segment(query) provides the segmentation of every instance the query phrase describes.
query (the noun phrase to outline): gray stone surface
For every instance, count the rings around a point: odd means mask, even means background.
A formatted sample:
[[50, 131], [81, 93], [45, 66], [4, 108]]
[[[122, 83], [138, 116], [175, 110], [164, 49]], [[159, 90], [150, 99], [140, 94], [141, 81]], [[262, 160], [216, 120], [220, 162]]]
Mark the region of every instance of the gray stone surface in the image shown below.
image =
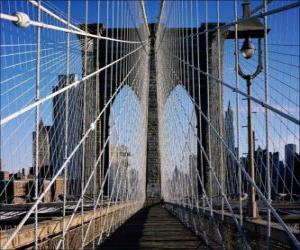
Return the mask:
[[150, 70], [149, 94], [148, 101], [148, 120], [147, 143], [147, 185], [146, 190], [147, 194], [147, 198], [155, 198], [159, 199], [161, 191], [160, 182], [161, 184], [160, 177], [160, 157], [159, 153], [158, 130], [158, 119], [157, 96], [156, 69], [154, 48], [152, 45], [151, 47], [149, 60]]

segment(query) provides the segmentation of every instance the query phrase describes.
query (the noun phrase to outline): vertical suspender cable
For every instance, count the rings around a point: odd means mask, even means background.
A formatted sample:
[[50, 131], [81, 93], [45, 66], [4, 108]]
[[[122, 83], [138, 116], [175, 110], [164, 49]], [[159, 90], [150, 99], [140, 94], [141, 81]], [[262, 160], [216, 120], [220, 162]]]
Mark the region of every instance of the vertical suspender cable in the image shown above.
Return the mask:
[[[69, 90], [67, 90], [65, 94], [61, 94], [66, 96], [65, 97], [65, 130], [64, 137], [65, 135], [64, 142], [65, 146], [64, 151], [64, 160], [65, 162], [68, 157], [68, 148], [69, 140], [68, 142], [69, 124]], [[67, 190], [67, 181], [68, 165], [70, 164], [67, 164], [64, 170], [64, 177], [63, 206], [63, 220], [62, 241], [62, 249], [65, 249], [65, 239], [66, 233], [65, 229], [66, 223], [66, 212]], [[67, 37], [66, 66], [66, 85], [70, 85], [70, 33], [67, 33]], [[67, 27], [69, 30], [70, 22], [70, 16], [71, 0], [68, 0], [67, 3]]]
[[[190, 19], [191, 25], [190, 23], [191, 29], [191, 44], [192, 62], [193, 67], [195, 62], [194, 55], [194, 41], [195, 39], [193, 35], [194, 28], [193, 23], [193, 3], [194, 2], [190, 1]], [[193, 207], [196, 205], [198, 209], [198, 189], [195, 194], [195, 184], [194, 180], [195, 176], [193, 176], [192, 172], [194, 171], [190, 170], [189, 176], [191, 180], [190, 181], [191, 189], [193, 194], [192, 197], [191, 207]], [[194, 100], [196, 95], [195, 90], [195, 72], [196, 71], [192, 70], [192, 95]], [[194, 163], [192, 159], [191, 161], [192, 166], [188, 166], [192, 169], [195, 167], [193, 165]], [[191, 120], [192, 119], [194, 114], [192, 111], [192, 116]], [[193, 204], [193, 201], [195, 201], [195, 204]], [[173, 53], [172, 53], [173, 55], [175, 54]]]
[[[35, 159], [36, 157], [35, 164], [35, 194], [34, 198], [35, 202], [38, 198], [39, 190], [39, 148], [40, 147], [39, 142], [39, 127], [40, 113], [40, 109], [39, 105], [36, 106], [35, 123], [36, 132], [35, 141]], [[36, 101], [38, 101], [40, 97], [40, 61], [41, 39], [41, 28], [37, 26], [37, 36], [36, 40], [37, 44], [36, 53]], [[35, 248], [38, 249], [38, 205], [35, 209]], [[41, 0], [39, 0], [38, 3], [38, 20], [40, 23], [41, 19]]]
[[[224, 165], [223, 152], [223, 147], [221, 143], [220, 145], [220, 169], [221, 189], [221, 204], [222, 216], [222, 220], [224, 220], [224, 195], [222, 195], [226, 193], [224, 189], [225, 189], [224, 181], [225, 173]], [[221, 64], [221, 53], [220, 28], [219, 30], [220, 24], [220, 0], [217, 0], [217, 33], [218, 61], [218, 79], [222, 81]], [[219, 122], [218, 123], [220, 134], [223, 135], [223, 112], [222, 114], [223, 107], [223, 103], [222, 92], [223, 92], [221, 84], [218, 84], [218, 95], [219, 101], [218, 99], [219, 118]]]
[[[210, 76], [209, 69], [209, 50], [208, 45], [209, 47], [208, 38], [208, 0], [205, 0], [205, 29], [206, 57], [206, 74], [207, 94], [207, 115], [208, 119], [207, 124], [207, 137], [208, 143], [207, 141], [208, 149], [208, 156], [210, 160], [211, 154], [211, 143], [210, 139], [211, 135], [209, 121], [210, 123], [210, 87], [209, 80], [210, 82], [209, 74]], [[210, 215], [212, 218], [213, 214], [212, 191], [212, 186], [213, 188], [212, 181], [212, 174], [211, 161], [206, 161], [208, 166], [209, 176], [209, 185], [210, 205]]]
[[[103, 140], [102, 142], [104, 146], [107, 131], [106, 130], [107, 118], [107, 113], [106, 108], [104, 112], [103, 127]], [[108, 69], [105, 69], [104, 90], [104, 105], [106, 104], [107, 100], [107, 89], [108, 73]], [[107, 23], [106, 32], [106, 36], [108, 36], [109, 15], [109, 2], [110, 1], [106, 0], [106, 25]], [[108, 63], [108, 41], [105, 41], [105, 65], [109, 64]], [[106, 162], [106, 153], [104, 153], [103, 156], [103, 168], [105, 172], [107, 171], [107, 166], [105, 166]], [[107, 183], [107, 193], [103, 192], [102, 199], [102, 203], [103, 201], [103, 196], [105, 193], [105, 195], [109, 194], [109, 188], [110, 190], [109, 183], [108, 181]], [[105, 175], [107, 173], [102, 173]]]
[[[235, 50], [235, 85], [236, 89], [239, 89], [239, 78], [238, 74], [239, 60], [238, 38], [238, 31], [237, 33], [238, 28], [238, 24], [235, 24], [235, 38], [234, 42]], [[243, 211], [242, 190], [242, 179], [241, 170], [242, 169], [238, 168], [238, 182], [239, 202], [239, 210], [240, 224], [242, 227], [243, 223]], [[240, 97], [238, 92], [236, 92], [236, 123], [237, 151], [237, 157], [239, 160], [240, 156], [240, 150], [239, 143], [240, 139], [239, 126], [240, 126], [239, 119], [239, 101]], [[236, 22], [238, 18], [237, 5], [237, 1], [239, 0], [235, 0], [234, 3], [234, 16]]]
[[[200, 71], [197, 71], [198, 94], [199, 107], [201, 111], [202, 110], [201, 97], [201, 78]], [[199, 129], [200, 143], [202, 145], [198, 145], [198, 147], [202, 148], [200, 147], [203, 145], [202, 136], [202, 117], [201, 112], [195, 111], [198, 112], [198, 119], [199, 125], [198, 123]], [[204, 183], [203, 161], [203, 157], [202, 150], [200, 150], [200, 156], [198, 154], [197, 157], [200, 157], [200, 174], [199, 175], [201, 179], [201, 182]], [[197, 54], [197, 67], [200, 68], [201, 68], [200, 63], [200, 55], [199, 40], [199, 34], [196, 35], [196, 40], [197, 46], [196, 44]], [[198, 14], [199, 14], [199, 10], [198, 1], [196, 1], [196, 17], [197, 33], [199, 33], [199, 28], [200, 26]], [[203, 191], [205, 190], [201, 190], [202, 204], [203, 212], [204, 210], [205, 204], [205, 200], [203, 195]], [[196, 153], [199, 153], [199, 150], [197, 150], [198, 152]], [[199, 171], [199, 166], [198, 169]]]
[[[268, 96], [269, 94], [268, 67], [268, 17], [264, 15], [264, 79], [265, 103], [268, 104], [269, 100]], [[268, 201], [271, 205], [272, 200], [271, 199], [271, 185], [270, 166], [269, 145], [269, 111], [266, 107], [265, 110], [265, 136], [266, 152], [267, 184], [267, 195]], [[271, 233], [271, 211], [268, 207], [267, 214], [267, 225], [268, 229], [267, 232], [268, 242], [268, 246], [269, 248]], [[264, 0], [264, 12], [268, 12], [268, 1]]]
[[[93, 232], [93, 237], [92, 248], [95, 249], [96, 229], [96, 212], [97, 206], [96, 202], [97, 198], [97, 187], [99, 187], [99, 185], [97, 185], [98, 172], [97, 164], [98, 152], [97, 147], [98, 149], [98, 139], [99, 131], [98, 131], [100, 127], [98, 122], [95, 123], [94, 140], [94, 174], [93, 178], [94, 176], [93, 201]], [[99, 86], [100, 82], [99, 75], [98, 73], [96, 76], [95, 82], [96, 86], [95, 92], [96, 90], [95, 97], [95, 116], [96, 118], [100, 110], [99, 107], [99, 93], [100, 91]], [[99, 37], [100, 33], [100, 0], [97, 0], [97, 34]], [[96, 59], [95, 57], [96, 65], [96, 70], [99, 70], [99, 39], [97, 39], [96, 42]], [[100, 170], [99, 173], [100, 175]]]
[[[82, 144], [82, 162], [81, 183], [81, 200], [82, 198], [81, 205], [81, 247], [83, 250], [84, 246], [84, 194], [85, 172], [89, 172], [88, 171], [86, 164], [89, 161], [86, 161], [86, 153], [89, 154], [89, 152], [86, 152], [86, 142], [85, 140]], [[88, 112], [87, 99], [87, 81], [84, 81], [83, 90], [83, 134], [85, 134], [86, 130], [87, 110]], [[84, 38], [84, 76], [88, 75], [87, 74], [88, 52], [87, 54], [88, 46], [88, 39], [86, 35]], [[89, 31], [88, 30], [88, 0], [85, 0], [85, 32]]]

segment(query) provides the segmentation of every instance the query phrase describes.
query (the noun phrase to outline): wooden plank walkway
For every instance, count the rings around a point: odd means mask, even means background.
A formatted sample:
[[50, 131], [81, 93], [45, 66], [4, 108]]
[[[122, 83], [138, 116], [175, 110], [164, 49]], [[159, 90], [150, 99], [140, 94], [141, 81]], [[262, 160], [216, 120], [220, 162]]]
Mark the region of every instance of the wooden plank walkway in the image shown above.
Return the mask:
[[186, 228], [173, 216], [166, 210], [157, 205], [143, 209], [133, 216], [126, 222], [101, 245], [98, 249], [129, 249], [133, 250], [138, 249], [209, 249], [202, 241]]

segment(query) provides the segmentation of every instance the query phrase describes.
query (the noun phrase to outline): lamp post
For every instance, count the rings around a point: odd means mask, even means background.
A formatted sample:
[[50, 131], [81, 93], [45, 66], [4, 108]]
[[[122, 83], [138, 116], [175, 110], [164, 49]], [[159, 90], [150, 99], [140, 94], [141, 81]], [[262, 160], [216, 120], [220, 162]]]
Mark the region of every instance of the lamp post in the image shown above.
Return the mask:
[[[252, 130], [252, 119], [251, 94], [251, 81], [255, 78], [260, 74], [262, 70], [261, 54], [261, 50], [260, 46], [262, 40], [258, 39], [258, 64], [256, 70], [253, 74], [245, 74], [242, 70], [240, 66], [238, 66], [238, 72], [241, 77], [246, 80], [247, 88], [247, 96], [248, 94], [247, 103], [247, 119], [248, 141], [248, 165], [252, 181], [255, 182], [255, 177], [254, 154], [254, 140]], [[257, 206], [255, 194], [255, 190], [253, 186], [251, 186], [249, 191], [248, 198], [247, 213], [249, 217], [256, 218], [258, 213], [257, 210]], [[254, 55], [255, 49], [251, 41], [251, 38], [246, 38], [242, 47], [241, 50], [243, 57], [248, 60]]]
[[[249, 173], [253, 182], [255, 182], [255, 176], [254, 153], [254, 140], [252, 130], [252, 119], [251, 94], [251, 81], [257, 77], [261, 73], [262, 69], [261, 38], [264, 38], [264, 27], [259, 18], [250, 18], [251, 16], [250, 0], [244, 0], [242, 5], [243, 13], [243, 21], [240, 21], [236, 27], [229, 27], [228, 32], [227, 39], [244, 39], [244, 41], [240, 51], [244, 59], [249, 60], [252, 58], [255, 52], [255, 48], [252, 42], [252, 39], [258, 39], [258, 64], [254, 73], [252, 74], [246, 74], [241, 68], [238, 64], [238, 74], [246, 81], [247, 87], [247, 123], [248, 141]], [[251, 185], [248, 195], [247, 215], [255, 219], [258, 215], [257, 205], [255, 195], [255, 189]]]
[[[261, 42], [261, 38], [258, 38], [258, 64], [254, 73], [252, 74], [245, 74], [241, 68], [238, 64], [238, 73], [242, 78], [246, 80], [248, 98], [247, 99], [247, 119], [248, 141], [248, 170], [250, 175], [253, 182], [255, 182], [255, 176], [254, 153], [254, 140], [252, 130], [252, 118], [251, 93], [251, 81], [255, 78], [261, 73], [262, 69]], [[257, 204], [256, 199], [256, 193], [254, 187], [250, 185], [249, 195], [248, 193], [247, 215], [253, 218], [257, 218], [258, 214]], [[246, 37], [242, 46], [241, 51], [243, 57], [247, 60], [251, 59], [255, 52], [255, 48], [252, 42], [250, 34], [249, 33], [248, 37], [246, 33]], [[243, 4], [243, 18], [245, 19], [250, 17], [250, 2], [247, 0], [245, 0]]]

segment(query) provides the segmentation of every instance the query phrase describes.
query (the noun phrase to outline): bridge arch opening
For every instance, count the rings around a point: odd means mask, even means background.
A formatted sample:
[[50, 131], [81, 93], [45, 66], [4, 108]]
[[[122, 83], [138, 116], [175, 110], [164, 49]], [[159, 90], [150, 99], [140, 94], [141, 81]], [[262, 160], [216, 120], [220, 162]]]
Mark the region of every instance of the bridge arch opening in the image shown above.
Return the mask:
[[133, 89], [128, 85], [124, 85], [115, 98], [112, 104], [109, 119], [109, 151], [108, 182], [108, 198], [112, 201], [116, 201], [135, 200], [144, 201], [145, 197], [145, 168], [146, 170], [144, 153], [142, 150], [146, 147], [145, 128], [144, 111], [140, 100]]
[[187, 199], [194, 199], [197, 194], [197, 133], [196, 129], [197, 125], [196, 111], [194, 105], [190, 96], [183, 86], [177, 85], [172, 91], [168, 97], [164, 105], [160, 110], [160, 119], [161, 123], [160, 128], [160, 145], [162, 173], [162, 196], [166, 201], [175, 202], [183, 201]]

